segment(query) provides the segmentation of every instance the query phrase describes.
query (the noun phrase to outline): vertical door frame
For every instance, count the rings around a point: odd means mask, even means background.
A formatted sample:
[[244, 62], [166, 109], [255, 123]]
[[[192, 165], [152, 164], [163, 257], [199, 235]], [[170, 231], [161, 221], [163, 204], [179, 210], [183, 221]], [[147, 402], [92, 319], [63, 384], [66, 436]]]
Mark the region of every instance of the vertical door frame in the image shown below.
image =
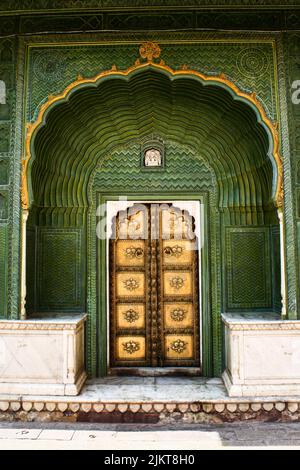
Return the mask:
[[[199, 244], [202, 243], [199, 276], [200, 284], [199, 289], [201, 310], [200, 311], [200, 353], [202, 372], [203, 376], [209, 376], [213, 375], [212, 352], [211, 309], [211, 287], [210, 276], [209, 255], [210, 239], [209, 220], [208, 193], [202, 193], [184, 192], [180, 193], [170, 192], [162, 192], [158, 194], [137, 192], [125, 194], [120, 191], [116, 192], [106, 192], [102, 193], [97, 190], [95, 196], [96, 209], [102, 206], [101, 214], [107, 216], [107, 201], [118, 201], [122, 196], [127, 198], [127, 202], [153, 202], [196, 201], [200, 203], [200, 210], [199, 219], [203, 225], [203, 231], [201, 228], [201, 234], [204, 240], [199, 240]], [[108, 313], [108, 295], [107, 295], [109, 279], [107, 249], [108, 237], [101, 239], [97, 238], [96, 233], [91, 235], [96, 239], [96, 265], [97, 273], [96, 277], [97, 307], [97, 317], [96, 322], [93, 322], [93, 327], [97, 329], [96, 337], [97, 371], [97, 375], [102, 376], [106, 376], [108, 371], [109, 351], [108, 346], [109, 337]], [[101, 220], [98, 213], [96, 224]]]

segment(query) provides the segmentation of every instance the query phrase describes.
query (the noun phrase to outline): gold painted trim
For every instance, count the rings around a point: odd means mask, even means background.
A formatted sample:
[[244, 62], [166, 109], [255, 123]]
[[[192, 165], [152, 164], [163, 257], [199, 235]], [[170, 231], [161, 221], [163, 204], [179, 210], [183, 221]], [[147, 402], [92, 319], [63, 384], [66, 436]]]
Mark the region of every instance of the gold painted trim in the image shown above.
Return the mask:
[[104, 77], [115, 76], [127, 77], [132, 73], [150, 67], [166, 72], [173, 77], [184, 76], [198, 77], [201, 81], [224, 85], [231, 89], [236, 96], [255, 106], [259, 113], [262, 121], [267, 127], [271, 133], [273, 141], [273, 155], [277, 168], [277, 177], [275, 197], [275, 202], [278, 208], [283, 205], [283, 168], [279, 150], [279, 142], [278, 123], [274, 124], [268, 117], [255, 92], [249, 94], [242, 91], [222, 73], [217, 76], [208, 76], [198, 71], [189, 68], [185, 63], [179, 70], [175, 70], [170, 67], [162, 60], [158, 60], [160, 56], [161, 50], [158, 44], [153, 42], [145, 42], [140, 47], [140, 55], [144, 62], [138, 58], [133, 65], [125, 70], [118, 70], [116, 65], [113, 65], [111, 69], [103, 71], [91, 78], [84, 78], [79, 74], [76, 80], [67, 86], [63, 92], [57, 95], [50, 95], [47, 100], [41, 107], [37, 118], [34, 123], [28, 123], [26, 127], [25, 152], [25, 156], [22, 160], [21, 204], [23, 209], [29, 209], [28, 179], [27, 175], [28, 169], [28, 164], [31, 158], [31, 142], [34, 134], [43, 123], [47, 110], [56, 103], [66, 100], [69, 94], [78, 87], [84, 84], [95, 84]]

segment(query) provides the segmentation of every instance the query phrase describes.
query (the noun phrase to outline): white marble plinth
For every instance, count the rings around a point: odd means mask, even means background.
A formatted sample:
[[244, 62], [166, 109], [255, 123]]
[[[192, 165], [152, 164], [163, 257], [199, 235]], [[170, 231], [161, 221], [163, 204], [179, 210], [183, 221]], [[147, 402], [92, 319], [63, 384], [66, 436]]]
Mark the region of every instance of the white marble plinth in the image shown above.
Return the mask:
[[53, 318], [11, 321], [0, 320], [0, 394], [8, 394], [29, 395], [33, 394], [44, 395], [78, 395], [86, 379], [86, 374], [84, 368], [84, 327], [86, 315], [59, 318]]
[[225, 356], [226, 368], [223, 374], [223, 379], [230, 397], [253, 396], [300, 396], [300, 321], [282, 321], [266, 317], [256, 318], [236, 315], [223, 314], [222, 317], [225, 328]]

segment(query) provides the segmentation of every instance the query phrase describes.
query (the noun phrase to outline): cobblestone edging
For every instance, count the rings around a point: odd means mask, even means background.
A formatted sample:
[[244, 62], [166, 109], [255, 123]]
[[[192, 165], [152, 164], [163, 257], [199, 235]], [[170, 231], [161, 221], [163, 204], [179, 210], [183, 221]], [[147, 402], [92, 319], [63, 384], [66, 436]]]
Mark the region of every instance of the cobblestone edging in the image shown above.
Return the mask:
[[153, 423], [170, 423], [174, 422], [197, 423], [217, 423], [256, 420], [261, 421], [280, 421], [285, 422], [300, 421], [300, 402], [244, 402], [216, 403], [208, 402], [202, 403], [198, 402], [190, 403], [99, 403], [54, 402], [0, 401], [0, 421], [18, 421], [31, 422], [35, 421], [54, 422], [60, 421], [81, 422], [97, 422], [116, 423], [120, 422]]

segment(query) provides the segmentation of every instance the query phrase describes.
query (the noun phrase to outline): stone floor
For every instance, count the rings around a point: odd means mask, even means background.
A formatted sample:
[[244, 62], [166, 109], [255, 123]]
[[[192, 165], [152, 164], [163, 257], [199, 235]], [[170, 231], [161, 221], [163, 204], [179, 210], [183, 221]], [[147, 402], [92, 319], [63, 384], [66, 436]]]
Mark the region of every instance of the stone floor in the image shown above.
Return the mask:
[[67, 449], [141, 450], [182, 450], [247, 448], [252, 449], [300, 449], [300, 423], [254, 423], [240, 423], [217, 425], [179, 425], [173, 426], [151, 425], [107, 425], [75, 423], [64, 424], [60, 423], [25, 423], [16, 423], [12, 424], [0, 423], [0, 450], [39, 449]]

